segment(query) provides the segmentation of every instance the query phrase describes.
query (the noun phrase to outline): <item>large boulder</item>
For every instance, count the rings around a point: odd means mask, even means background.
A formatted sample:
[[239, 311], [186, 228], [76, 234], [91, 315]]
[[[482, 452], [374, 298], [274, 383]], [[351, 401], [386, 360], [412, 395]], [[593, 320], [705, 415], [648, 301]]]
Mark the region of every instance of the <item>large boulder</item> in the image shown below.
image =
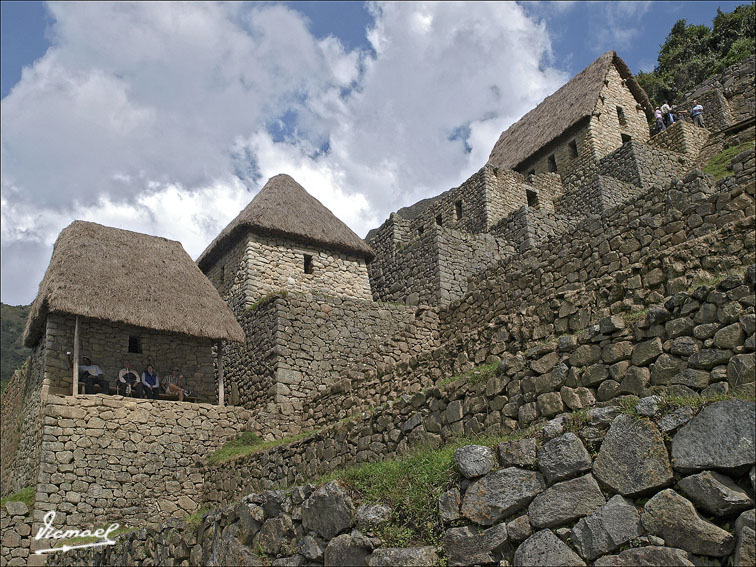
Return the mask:
[[591, 515], [581, 519], [572, 530], [572, 542], [579, 553], [584, 559], [593, 560], [618, 548], [623, 544], [642, 534], [640, 515], [637, 509], [620, 495], [616, 495]]
[[367, 565], [371, 567], [390, 567], [398, 565], [409, 567], [427, 567], [434, 566], [439, 564], [439, 558], [434, 547], [428, 546], [423, 547], [401, 548], [384, 548], [376, 549], [367, 559]]
[[535, 497], [528, 508], [529, 521], [535, 528], [558, 527], [578, 518], [588, 515], [605, 503], [605, 499], [597, 483], [591, 474], [559, 483], [554, 485]]
[[736, 400], [728, 400], [709, 405], [677, 432], [672, 441], [672, 466], [683, 473], [696, 472], [707, 469], [739, 469], [752, 465], [756, 460], [756, 433], [753, 425], [756, 420], [756, 404], [750, 401]]
[[477, 478], [486, 474], [491, 471], [496, 461], [494, 451], [489, 447], [477, 445], [467, 445], [457, 449], [454, 454], [454, 459], [458, 469], [463, 476], [469, 479]]
[[641, 518], [644, 528], [650, 533], [664, 539], [666, 544], [674, 547], [678, 547], [697, 555], [705, 555], [717, 557], [723, 557], [731, 554], [735, 546], [735, 537], [728, 532], [702, 519], [696, 512], [692, 503], [671, 489], [667, 489], [658, 493], [645, 504]]
[[662, 436], [655, 424], [647, 419], [638, 419], [625, 415], [620, 415], [615, 419], [605, 437], [593, 467], [593, 473], [600, 482], [623, 496], [638, 496], [668, 485], [673, 481], [673, 475]]
[[659, 566], [672, 567], [694, 567], [694, 563], [690, 561], [688, 553], [683, 550], [674, 548], [657, 546], [644, 547], [626, 550], [617, 555], [610, 555], [599, 558], [594, 564], [595, 567], [655, 567]]
[[253, 547], [261, 549], [266, 555], [275, 556], [285, 553], [292, 548], [296, 548], [296, 536], [291, 518], [285, 514], [280, 514], [279, 516], [266, 520], [262, 527], [253, 539]]
[[569, 478], [591, 469], [592, 462], [590, 456], [580, 440], [574, 433], [567, 433], [544, 444], [538, 454], [538, 466], [546, 481], [549, 484]]
[[330, 481], [319, 488], [302, 504], [302, 526], [305, 531], [312, 531], [326, 539], [330, 539], [352, 526], [354, 522], [355, 510], [351, 499], [345, 491], [340, 487], [336, 481]]
[[463, 499], [461, 511], [463, 516], [480, 525], [492, 525], [501, 519], [514, 513], [526, 507], [534, 497], [544, 489], [544, 483], [541, 475], [533, 471], [511, 467], [492, 472], [478, 480], [468, 487]]
[[549, 530], [545, 529], [534, 534], [519, 546], [515, 552], [513, 564], [515, 567], [538, 566], [586, 566], [585, 562], [568, 546]]
[[750, 527], [747, 526], [742, 528], [738, 536], [738, 540], [735, 551], [733, 564], [737, 566], [751, 566], [756, 565], [756, 532]]
[[473, 526], [469, 527], [452, 528], [446, 531], [444, 538], [444, 548], [448, 558], [449, 567], [493, 563], [500, 557], [498, 553], [508, 541], [506, 525], [502, 523], [485, 530]]
[[678, 483], [678, 489], [690, 500], [694, 503], [697, 508], [716, 516], [729, 516], [753, 507], [753, 502], [746, 492], [741, 488], [730, 478], [714, 471], [704, 471], [704, 472], [686, 477]]
[[367, 565], [367, 557], [371, 554], [371, 550], [363, 545], [362, 538], [354, 538], [349, 534], [343, 534], [331, 539], [324, 552], [324, 566], [341, 566], [358, 567]]

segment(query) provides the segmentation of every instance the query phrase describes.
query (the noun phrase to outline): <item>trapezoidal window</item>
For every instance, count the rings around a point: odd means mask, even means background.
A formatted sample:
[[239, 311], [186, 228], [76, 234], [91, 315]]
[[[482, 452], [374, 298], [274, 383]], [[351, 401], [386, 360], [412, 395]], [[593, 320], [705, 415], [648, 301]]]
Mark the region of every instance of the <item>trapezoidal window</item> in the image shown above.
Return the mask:
[[621, 139], [623, 144], [631, 140], [632, 139], [630, 135], [622, 133], [621, 135]]
[[128, 345], [128, 353], [133, 353], [142, 354], [142, 344], [141, 337], [137, 336], [129, 336]]
[[539, 206], [538, 196], [536, 192], [531, 190], [526, 190], [527, 199], [528, 207], [533, 208], [538, 208]]
[[225, 282], [225, 266], [221, 266], [220, 271], [220, 283], [222, 286]]
[[548, 157], [548, 161], [549, 171], [552, 172], [557, 172], [557, 165], [556, 160], [554, 154], [553, 154]]
[[422, 235], [424, 232], [424, 228], [425, 227], [422, 226], [418, 227], [417, 232], [418, 235]]
[[438, 226], [442, 226], [442, 214], [441, 216], [440, 214], [435, 217], [435, 221]]
[[455, 202], [455, 212], [456, 220], [461, 220], [463, 215], [462, 202], [461, 200]]
[[570, 154], [572, 158], [574, 158], [578, 157], [578, 150], [576, 140], [571, 140], [568, 145], [570, 150]]
[[627, 124], [627, 122], [623, 108], [619, 106], [616, 106], [619, 123], [619, 124], [623, 126]]
[[305, 253], [304, 258], [304, 273], [307, 274], [313, 274], [313, 267], [312, 256], [310, 255], [306, 255]]

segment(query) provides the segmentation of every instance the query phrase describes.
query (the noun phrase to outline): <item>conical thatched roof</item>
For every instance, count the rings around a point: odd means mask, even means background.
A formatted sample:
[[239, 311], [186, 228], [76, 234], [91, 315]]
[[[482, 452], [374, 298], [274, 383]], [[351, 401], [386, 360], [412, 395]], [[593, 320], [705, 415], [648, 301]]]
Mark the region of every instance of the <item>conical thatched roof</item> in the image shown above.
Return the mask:
[[612, 50], [602, 55], [553, 94], [546, 98], [536, 107], [501, 134], [489, 157], [489, 164], [498, 167], [513, 169], [539, 149], [559, 136], [580, 121], [592, 115], [610, 65], [614, 64], [637, 101], [643, 106], [648, 118], [653, 120], [653, 108], [648, 97], [636, 80], [623, 60]]
[[285, 174], [280, 174], [271, 178], [249, 204], [219, 235], [198, 258], [197, 262], [201, 269], [205, 270], [230, 246], [247, 230], [259, 233], [281, 236], [297, 241], [343, 252], [362, 257], [369, 261], [374, 258], [374, 253], [370, 247], [321, 203], [311, 195], [291, 177]]
[[30, 311], [24, 333], [24, 345], [33, 347], [44, 332], [47, 313], [63, 313], [197, 337], [245, 341], [244, 333], [228, 307], [212, 284], [198, 268], [179, 242], [82, 221], [75, 221], [61, 232], [55, 244], [51, 260]]

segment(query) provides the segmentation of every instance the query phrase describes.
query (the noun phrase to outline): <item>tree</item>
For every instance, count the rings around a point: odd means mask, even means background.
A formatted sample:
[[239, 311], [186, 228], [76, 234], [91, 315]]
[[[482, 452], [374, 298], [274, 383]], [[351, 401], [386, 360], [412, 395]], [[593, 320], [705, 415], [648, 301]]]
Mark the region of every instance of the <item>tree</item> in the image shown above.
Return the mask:
[[704, 25], [688, 25], [685, 19], [678, 20], [673, 26], [659, 52], [658, 64], [651, 73], [638, 73], [637, 79], [651, 99], [657, 103], [668, 100], [672, 103], [678, 101], [695, 86], [712, 74], [722, 71], [727, 67], [755, 53], [754, 36], [756, 31], [755, 18], [756, 10], [752, 4], [738, 6], [733, 12], [725, 13], [718, 9], [717, 15], [713, 22], [713, 30]]

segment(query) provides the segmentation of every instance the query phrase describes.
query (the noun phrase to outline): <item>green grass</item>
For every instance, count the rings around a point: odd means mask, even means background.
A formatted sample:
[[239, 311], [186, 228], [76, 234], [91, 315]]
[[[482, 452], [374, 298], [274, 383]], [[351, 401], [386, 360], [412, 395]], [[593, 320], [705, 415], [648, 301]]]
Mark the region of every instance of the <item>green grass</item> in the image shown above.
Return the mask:
[[261, 297], [245, 309], [247, 311], [253, 311], [265, 304], [277, 298], [286, 298], [288, 295], [288, 291], [283, 289], [275, 292], [269, 293]]
[[640, 310], [629, 313], [622, 313], [620, 316], [624, 319], [626, 323], [634, 323], [643, 320], [646, 316], [648, 312], [648, 307]]
[[4, 498], [0, 499], [0, 507], [4, 506], [6, 502], [13, 501], [17, 501], [22, 502], [31, 510], [33, 507], [35, 499], [35, 490], [33, 486], [29, 486], [14, 494], [8, 496]]
[[186, 517], [186, 523], [188, 527], [192, 529], [196, 529], [200, 524], [202, 520], [203, 515], [207, 513], [210, 510], [206, 507], [202, 507]]
[[315, 428], [295, 435], [272, 441], [263, 441], [256, 434], [249, 432], [243, 432], [238, 438], [227, 441], [222, 447], [207, 457], [206, 462], [209, 465], [215, 465], [227, 462], [241, 457], [246, 455], [301, 440], [318, 432], [321, 428]]
[[754, 147], [753, 141], [747, 141], [738, 145], [725, 149], [713, 157], [703, 168], [704, 173], [713, 175], [717, 181], [725, 177], [734, 175], [734, 172], [729, 168], [731, 160], [737, 155], [745, 151]]
[[733, 275], [743, 275], [745, 271], [744, 269], [734, 269], [728, 271], [716, 273], [709, 277], [705, 278], [696, 278], [688, 289], [688, 293], [691, 293], [701, 286], [714, 287], [727, 278]]
[[445, 378], [440, 379], [436, 384], [436, 387], [442, 387], [457, 381], [464, 380], [471, 384], [475, 384], [487, 381], [490, 377], [495, 376], [499, 363], [495, 362], [486, 365], [482, 365], [460, 374]]

